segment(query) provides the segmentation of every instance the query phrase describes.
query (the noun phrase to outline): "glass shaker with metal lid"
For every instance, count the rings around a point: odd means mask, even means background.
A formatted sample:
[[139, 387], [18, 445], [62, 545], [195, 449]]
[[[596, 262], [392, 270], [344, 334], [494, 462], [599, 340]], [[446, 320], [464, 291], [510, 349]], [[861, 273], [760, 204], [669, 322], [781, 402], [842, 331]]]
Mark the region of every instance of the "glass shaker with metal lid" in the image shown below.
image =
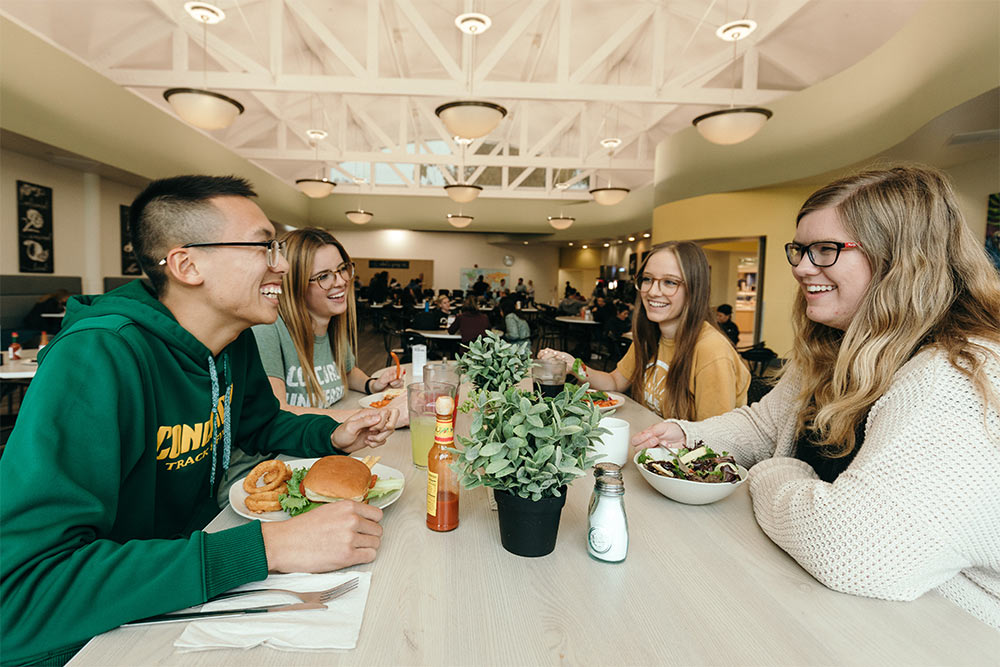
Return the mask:
[[[595, 465], [593, 473], [596, 480], [604, 476], [616, 478], [622, 481], [622, 471], [620, 466], [612, 462], [605, 461]], [[591, 496], [588, 507], [588, 514], [592, 511], [597, 499], [596, 487]]]
[[594, 493], [595, 500], [590, 509], [588, 517], [588, 552], [591, 557], [608, 562], [621, 562], [626, 558], [628, 546], [628, 535], [627, 520], [623, 501], [624, 485], [622, 480], [608, 475], [601, 475], [596, 478]]

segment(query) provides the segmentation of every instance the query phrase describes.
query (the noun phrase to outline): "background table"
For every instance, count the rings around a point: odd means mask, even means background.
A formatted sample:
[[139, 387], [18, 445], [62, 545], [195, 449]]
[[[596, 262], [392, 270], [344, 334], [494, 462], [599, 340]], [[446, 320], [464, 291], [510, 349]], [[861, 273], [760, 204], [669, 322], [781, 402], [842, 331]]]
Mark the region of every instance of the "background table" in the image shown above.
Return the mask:
[[35, 361], [38, 351], [37, 349], [22, 349], [20, 353], [21, 359], [17, 360], [9, 360], [5, 351], [3, 351], [3, 363], [0, 367], [0, 379], [4, 380], [25, 379], [29, 379], [33, 378], [37, 369], [37, 364]]
[[[627, 559], [619, 565], [592, 560], [586, 552], [587, 506], [593, 483], [590, 475], [571, 484], [554, 553], [533, 560], [508, 554], [500, 544], [496, 513], [488, 509], [486, 489], [461, 492], [460, 527], [442, 535], [425, 528], [425, 472], [412, 467], [408, 431], [402, 430], [378, 451], [384, 463], [403, 471], [407, 483], [400, 499], [384, 511], [384, 537], [375, 562], [353, 569], [372, 572], [371, 588], [357, 649], [332, 653], [285, 653], [264, 648], [177, 654], [172, 645], [185, 626], [181, 623], [114, 630], [92, 640], [69, 664], [74, 665], [367, 665], [644, 665], [656, 664], [794, 665], [874, 665], [995, 664], [1000, 651], [1000, 634], [933, 592], [909, 603], [872, 600], [834, 592], [821, 585], [764, 535], [754, 520], [746, 485], [713, 506], [685, 506], [663, 497], [648, 486], [631, 463], [624, 469], [625, 499], [631, 540]], [[659, 419], [630, 399], [617, 415], [630, 422], [634, 433]], [[246, 522], [228, 508], [209, 525], [210, 532]], [[460, 414], [458, 433], [467, 433], [469, 416]], [[359, 394], [351, 391], [344, 400], [354, 405]]]

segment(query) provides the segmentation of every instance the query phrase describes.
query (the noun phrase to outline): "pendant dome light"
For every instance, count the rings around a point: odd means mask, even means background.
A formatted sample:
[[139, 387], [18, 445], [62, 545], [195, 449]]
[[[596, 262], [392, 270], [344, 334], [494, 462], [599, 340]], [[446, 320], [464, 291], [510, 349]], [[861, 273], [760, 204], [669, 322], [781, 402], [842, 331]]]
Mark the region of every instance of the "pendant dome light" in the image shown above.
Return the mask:
[[465, 148], [472, 140], [459, 136], [455, 136], [454, 140], [461, 148], [461, 157], [459, 173], [459, 183], [444, 186], [444, 189], [449, 198], [456, 203], [467, 203], [476, 199], [482, 191], [482, 187], [475, 185], [465, 183]]
[[[603, 188], [598, 187], [588, 190], [598, 205], [609, 206], [615, 205], [623, 201], [630, 191], [628, 188], [620, 187], [612, 187], [610, 178], [610, 174], [612, 165], [614, 152], [622, 145], [622, 140], [617, 136], [618, 124], [618, 110], [616, 107], [615, 122], [615, 135], [605, 138], [600, 141], [600, 145], [608, 151], [609, 161], [609, 173], [608, 186]], [[620, 69], [619, 71], [619, 85], [620, 83]]]
[[[332, 193], [335, 184], [323, 175], [324, 167], [320, 162], [318, 178], [302, 178], [295, 181], [297, 187], [308, 197], [317, 199], [325, 197]], [[319, 142], [328, 136], [326, 131], [319, 129], [311, 129], [307, 131], [307, 136], [310, 142], [314, 146], [317, 162], [319, 162], [318, 152], [319, 150]]]
[[349, 221], [355, 224], [361, 225], [371, 221], [374, 216], [372, 212], [364, 210], [361, 204], [361, 185], [367, 182], [364, 178], [355, 177], [354, 181], [358, 188], [358, 193], [359, 201], [357, 210], [346, 211], [345, 214]]
[[460, 213], [459, 215], [452, 214], [448, 214], [447, 217], [449, 224], [456, 228], [464, 228], [469, 226], [473, 222], [474, 218], [473, 216], [464, 215]]
[[225, 17], [224, 11], [213, 5], [202, 2], [187, 2], [184, 7], [188, 14], [203, 25], [203, 89], [191, 88], [170, 88], [163, 93], [164, 98], [181, 118], [190, 124], [205, 130], [217, 130], [227, 128], [244, 110], [243, 105], [228, 96], [207, 89], [207, 60], [208, 56], [207, 37], [207, 25], [221, 22]]
[[[691, 121], [703, 138], [718, 145], [733, 145], [747, 140], [760, 131], [773, 114], [771, 110], [761, 107], [737, 107], [731, 103], [730, 108], [718, 110], [699, 115]], [[737, 42], [746, 37], [756, 29], [757, 23], [749, 19], [741, 19], [724, 24], [716, 32], [717, 36], [725, 41], [733, 41], [733, 63], [734, 69], [737, 59]], [[736, 80], [734, 71], [733, 94], [735, 96]]]
[[[435, 109], [435, 115], [439, 117], [451, 135], [470, 139], [474, 139], [485, 136], [492, 132], [507, 114], [506, 108], [496, 103], [478, 100], [461, 100], [442, 104]], [[475, 37], [488, 29], [491, 24], [490, 18], [484, 14], [476, 13], [467, 13], [456, 18], [456, 26], [464, 33], [473, 39], [472, 45], [473, 55], [470, 62], [475, 62]], [[469, 66], [468, 89], [471, 96], [473, 87], [473, 68]]]

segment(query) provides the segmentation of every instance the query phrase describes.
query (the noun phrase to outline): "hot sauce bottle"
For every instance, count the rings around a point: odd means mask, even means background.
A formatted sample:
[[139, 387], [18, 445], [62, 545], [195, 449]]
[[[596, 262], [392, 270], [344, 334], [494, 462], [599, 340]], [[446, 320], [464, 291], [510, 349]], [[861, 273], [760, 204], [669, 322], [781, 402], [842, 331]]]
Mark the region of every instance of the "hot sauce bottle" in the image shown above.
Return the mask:
[[454, 455], [446, 450], [454, 445], [454, 399], [449, 396], [440, 396], [435, 401], [436, 422], [434, 443], [428, 455], [427, 512], [426, 521], [427, 527], [434, 531], [445, 532], [455, 529], [459, 521], [459, 495], [458, 476], [450, 467], [455, 462]]

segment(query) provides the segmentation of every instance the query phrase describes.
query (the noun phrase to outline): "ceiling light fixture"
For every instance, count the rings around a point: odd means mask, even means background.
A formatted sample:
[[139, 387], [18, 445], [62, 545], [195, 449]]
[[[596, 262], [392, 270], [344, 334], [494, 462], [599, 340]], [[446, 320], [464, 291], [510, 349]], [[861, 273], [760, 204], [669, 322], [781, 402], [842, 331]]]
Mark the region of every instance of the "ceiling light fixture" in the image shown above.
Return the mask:
[[629, 242], [634, 242], [636, 239], [636, 237], [634, 236], [629, 236], [628, 239]]
[[562, 231], [569, 228], [575, 222], [575, 218], [561, 215], [557, 216], [548, 216], [548, 222], [554, 229]]
[[606, 242], [602, 246], [606, 248], [610, 246], [610, 243]]
[[201, 2], [187, 2], [184, 7], [188, 14], [203, 25], [203, 88], [172, 88], [165, 91], [163, 97], [183, 120], [201, 129], [214, 130], [223, 129], [232, 124], [236, 117], [244, 112], [244, 106], [227, 95], [207, 90], [207, 60], [208, 56], [207, 37], [207, 25], [221, 22], [225, 17], [224, 11], [210, 4]]
[[648, 233], [643, 233], [643, 238], [648, 238], [650, 237], [650, 233], [646, 232]]
[[569, 242], [568, 245], [569, 247], [573, 247], [574, 245], [574, 243], [573, 242]]
[[463, 33], [471, 35], [477, 35], [484, 32], [490, 28], [492, 24], [490, 17], [484, 14], [472, 12], [459, 15], [455, 20], [455, 24]]
[[464, 228], [469, 226], [473, 221], [475, 217], [460, 214], [456, 215], [452, 214], [448, 214], [447, 217], [449, 224], [456, 228]]
[[587, 249], [588, 247], [588, 245], [586, 244], [584, 244], [580, 247], [583, 249]]
[[460, 147], [461, 158], [459, 169], [459, 183], [444, 186], [445, 192], [451, 200], [457, 203], [467, 203], [476, 199], [484, 189], [478, 185], [468, 184], [465, 183], [465, 146], [472, 142], [456, 136], [456, 141]]
[[[756, 134], [774, 114], [771, 110], [761, 107], [736, 107], [732, 101], [729, 108], [714, 111], [699, 115], [691, 121], [703, 138], [718, 145], [731, 145], [743, 142]], [[748, 19], [740, 19], [721, 26], [716, 33], [720, 39], [733, 42], [734, 79], [732, 93], [735, 97], [736, 81], [735, 65], [737, 60], [737, 42], [746, 37], [756, 28], [756, 23]]]
[[[614, 137], [601, 140], [600, 145], [608, 150], [609, 164], [609, 171], [608, 186], [604, 188], [596, 188], [588, 190], [597, 204], [605, 206], [612, 206], [622, 202], [631, 190], [623, 187], [612, 187], [610, 177], [614, 152], [622, 143], [620, 139]], [[617, 133], [618, 123], [617, 110], [616, 108], [615, 129]]]
[[356, 210], [345, 211], [345, 214], [349, 221], [355, 224], [362, 225], [370, 221], [375, 215], [369, 211], [365, 211], [361, 205], [361, 199], [362, 185], [368, 181], [364, 178], [355, 176], [353, 179], [358, 188], [358, 206]]
[[296, 185], [306, 196], [316, 199], [323, 198], [329, 195], [335, 187], [335, 183], [329, 180], [324, 174], [324, 166], [319, 160], [319, 142], [328, 135], [324, 130], [318, 129], [311, 129], [306, 131], [307, 138], [314, 147], [316, 160], [319, 164], [318, 174], [318, 178], [302, 178], [295, 181]]
[[[507, 113], [507, 108], [492, 102], [472, 100], [450, 102], [439, 106], [434, 111], [450, 133], [466, 139], [475, 139], [487, 135], [494, 130]], [[486, 30], [491, 24], [490, 18], [483, 14], [470, 13], [460, 15], [455, 21], [457, 27], [464, 33], [474, 37]], [[467, 87], [471, 97], [473, 90], [473, 67], [469, 67]], [[471, 62], [476, 62], [475, 53], [476, 44], [473, 39], [471, 46], [472, 52]]]

